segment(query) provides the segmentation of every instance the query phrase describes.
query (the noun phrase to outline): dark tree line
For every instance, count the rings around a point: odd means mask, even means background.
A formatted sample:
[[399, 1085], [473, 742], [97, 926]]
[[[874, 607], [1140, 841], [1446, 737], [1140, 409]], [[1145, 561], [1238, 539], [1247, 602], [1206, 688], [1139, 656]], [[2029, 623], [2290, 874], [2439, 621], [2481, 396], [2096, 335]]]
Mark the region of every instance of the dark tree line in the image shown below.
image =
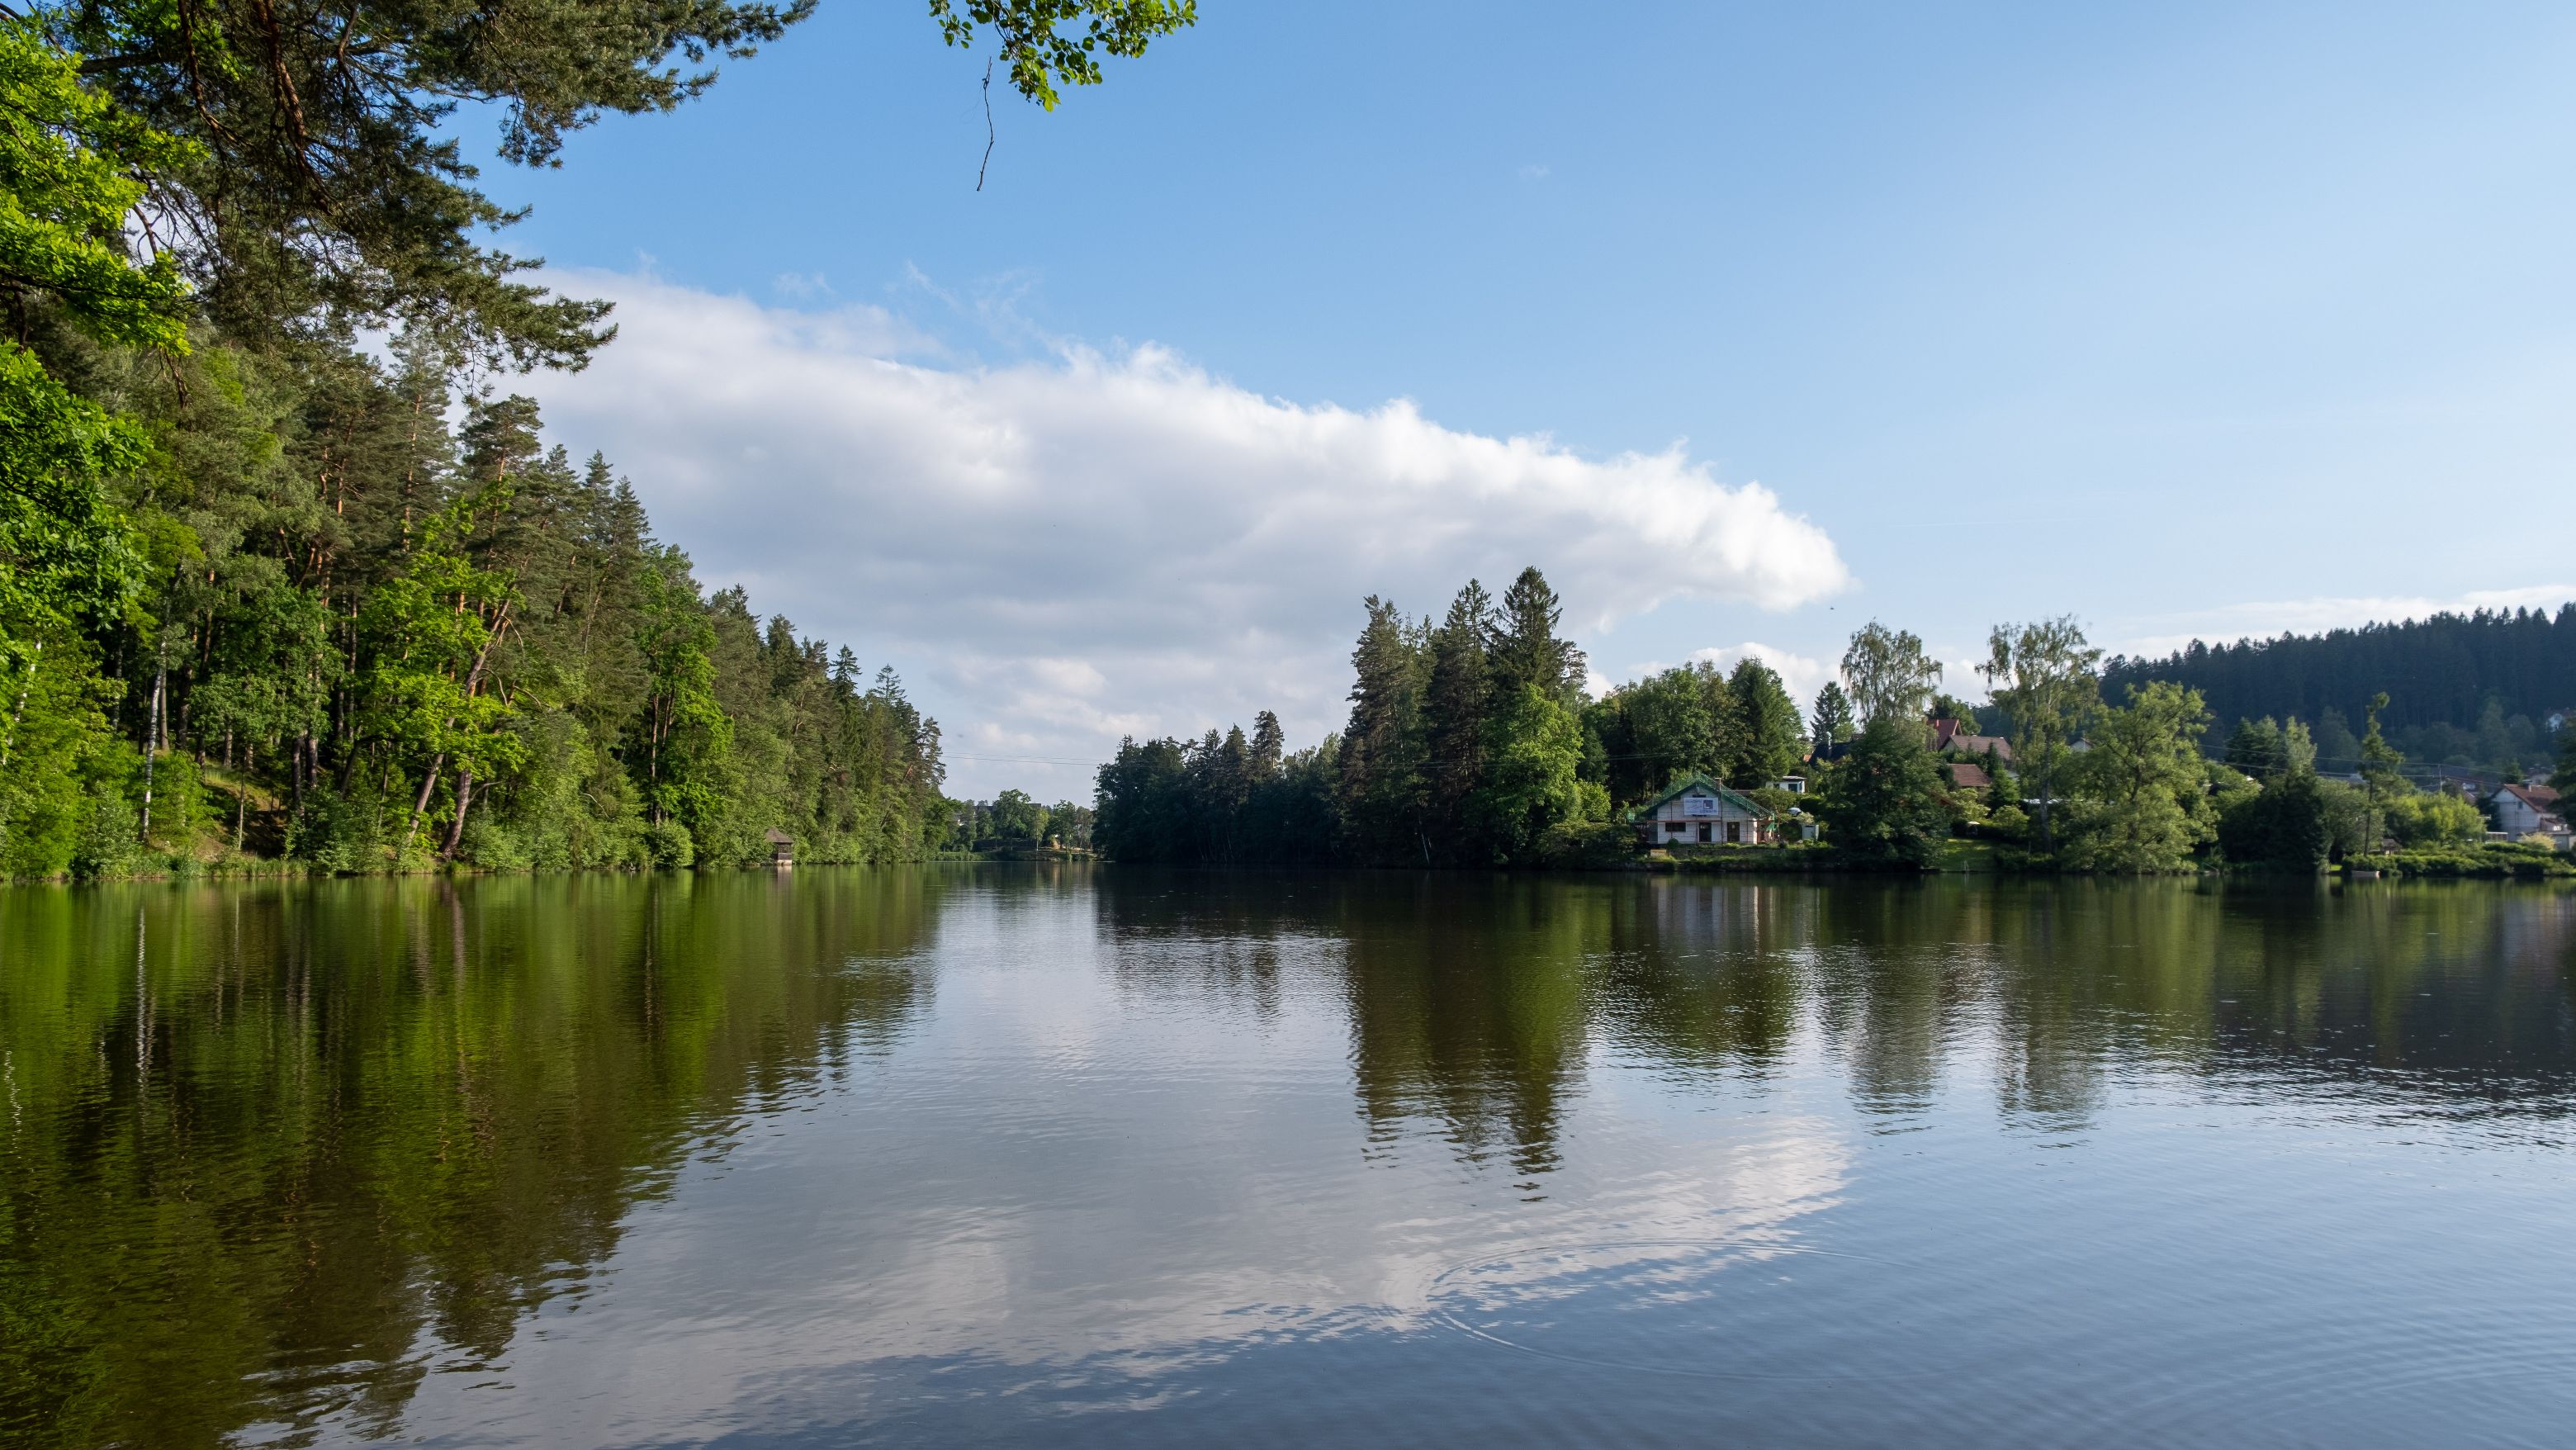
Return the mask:
[[1446, 866], [1512, 864], [1578, 858], [1625, 842], [1613, 809], [1658, 791], [1676, 776], [1699, 770], [1755, 789], [1794, 770], [1804, 751], [1805, 724], [1776, 674], [1754, 659], [1723, 673], [1706, 664], [1683, 666], [1589, 700], [1583, 652], [1557, 632], [1563, 607], [1539, 571], [1530, 567], [1498, 599], [1472, 580], [1439, 618], [1408, 617], [1393, 602], [1370, 596], [1354, 655], [1348, 724], [1314, 749], [1284, 756], [1276, 717], [1264, 711], [1249, 738], [1239, 728], [1193, 740], [1127, 741], [1098, 774], [1098, 845], [1116, 859], [1215, 862], [1284, 861]]
[[2533, 610], [2440, 614], [2421, 620], [2217, 645], [2195, 643], [2163, 659], [2113, 658], [2104, 671], [2106, 693], [2151, 680], [2170, 680], [2200, 691], [2221, 720], [2301, 719], [2312, 723], [2320, 756], [2329, 770], [2351, 770], [2357, 759], [2357, 727], [2375, 693], [2390, 697], [2380, 721], [2397, 746], [2416, 759], [2486, 767], [2544, 758], [2553, 746], [2544, 725], [2549, 715], [2576, 705], [2576, 602], [2554, 614]]

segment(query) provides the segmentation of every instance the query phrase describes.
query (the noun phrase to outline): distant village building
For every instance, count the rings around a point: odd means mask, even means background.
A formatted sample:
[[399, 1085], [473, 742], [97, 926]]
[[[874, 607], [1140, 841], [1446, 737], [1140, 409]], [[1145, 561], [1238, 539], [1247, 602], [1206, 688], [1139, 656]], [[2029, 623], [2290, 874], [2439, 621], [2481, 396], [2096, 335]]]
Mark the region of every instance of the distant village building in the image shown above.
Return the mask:
[[2557, 835], [2567, 832], [2567, 825], [2559, 816], [2559, 793], [2547, 786], [2507, 784], [2499, 787], [2487, 802], [2500, 831], [2515, 840], [2532, 833]]
[[793, 866], [794, 837], [772, 827], [763, 834], [772, 848], [772, 863], [775, 868], [788, 868]]
[[1947, 774], [1952, 788], [1958, 790], [1990, 790], [1993, 783], [1991, 776], [1981, 766], [1963, 763], [1949, 763], [1943, 767]]
[[1807, 779], [1802, 776], [1790, 776], [1765, 783], [1767, 788], [1804, 796], [1807, 790]]
[[1933, 734], [1931, 749], [1937, 754], [1956, 752], [1976, 755], [1993, 754], [1998, 761], [2009, 764], [2013, 758], [2012, 748], [2005, 737], [1969, 733], [1968, 723], [1954, 718], [1942, 717], [1930, 721]]
[[1631, 810], [1628, 817], [1648, 846], [1736, 844], [1767, 844], [1781, 838], [1781, 819], [1741, 792], [1725, 786], [1703, 774], [1692, 774], [1676, 782], [1660, 795]]

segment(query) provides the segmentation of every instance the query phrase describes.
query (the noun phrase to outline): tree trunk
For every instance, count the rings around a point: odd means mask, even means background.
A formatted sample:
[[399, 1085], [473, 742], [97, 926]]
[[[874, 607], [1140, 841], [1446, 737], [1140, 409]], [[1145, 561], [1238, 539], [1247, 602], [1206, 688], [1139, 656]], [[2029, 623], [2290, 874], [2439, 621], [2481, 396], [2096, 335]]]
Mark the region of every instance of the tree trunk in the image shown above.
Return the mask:
[[434, 756], [418, 794], [398, 853], [408, 850], [435, 787], [442, 774], [446, 756], [442, 752]]
[[452, 861], [457, 853], [473, 795], [474, 773], [471, 764], [461, 766], [457, 789], [457, 802], [455, 816], [441, 855]]
[[150, 839], [155, 767], [160, 745], [166, 683], [166, 647], [161, 651], [162, 659], [157, 668], [145, 735], [146, 757], [139, 837], [140, 842], [148, 847]]
[[6, 730], [0, 732], [0, 765], [5, 765], [15, 729], [22, 718], [28, 695], [39, 667], [43, 641], [38, 640], [33, 643], [25, 677], [22, 681]]

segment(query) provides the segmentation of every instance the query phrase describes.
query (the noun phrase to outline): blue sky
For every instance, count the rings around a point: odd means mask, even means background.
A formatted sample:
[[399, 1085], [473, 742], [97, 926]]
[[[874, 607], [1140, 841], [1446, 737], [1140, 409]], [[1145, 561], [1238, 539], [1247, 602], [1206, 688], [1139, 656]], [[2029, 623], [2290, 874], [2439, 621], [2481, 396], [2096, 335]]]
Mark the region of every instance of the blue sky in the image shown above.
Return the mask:
[[[676, 115], [611, 120], [573, 139], [560, 172], [486, 171], [497, 195], [536, 207], [507, 242], [622, 300], [631, 330], [593, 376], [536, 384], [568, 446], [608, 451], [707, 575], [903, 671], [949, 727], [957, 789], [1074, 792], [1119, 730], [1198, 730], [1275, 694], [1297, 735], [1329, 728], [1361, 581], [1430, 612], [1457, 579], [1562, 540], [1570, 619], [1606, 677], [1748, 643], [1817, 667], [1873, 615], [1964, 659], [1994, 621], [2075, 611], [2112, 647], [2350, 621], [2466, 600], [2563, 598], [2576, 574], [2576, 279], [2576, 12], [2560, 7], [1885, 7], [1623, 7], [1615, 26], [1560, 5], [1227, 5], [1049, 114], [997, 92], [991, 177], [972, 189], [985, 138], [981, 57], [945, 49], [915, 8], [826, 3], [818, 16]], [[1367, 527], [1440, 542], [1374, 539], [1337, 564], [1328, 532], [1279, 553], [1264, 496], [1338, 506], [1272, 462], [1349, 469], [1423, 445], [1443, 454], [1433, 493]], [[1052, 439], [1012, 497], [942, 522], [922, 501], [971, 493], [902, 422], [942, 397], [978, 432]], [[839, 370], [868, 426], [771, 444], [842, 405], [814, 391], [799, 414], [674, 393], [694, 359], [736, 384], [811, 371], [816, 357], [879, 359], [930, 391], [877, 398], [866, 367]], [[1183, 439], [1091, 427], [1085, 379], [1121, 395], [1168, 386], [1217, 419], [1275, 403], [1255, 442], [1214, 421]], [[1483, 441], [1514, 437], [1610, 470], [1486, 488]], [[1832, 546], [1798, 581], [1751, 581], [1725, 540], [1796, 551], [1801, 519]], [[1352, 453], [1306, 447], [1316, 415], [1371, 417], [1402, 398], [1439, 437], [1345, 429]], [[883, 578], [917, 580], [991, 606], [938, 625], [885, 607]], [[1674, 525], [1673, 490], [1758, 485], [1773, 504]], [[1225, 578], [1163, 578], [1127, 550], [1226, 554]], [[738, 353], [699, 350], [705, 299], [732, 299]], [[1026, 503], [1076, 497], [1122, 522], [1113, 535]], [[1201, 465], [1119, 493], [1128, 447], [1142, 475], [1185, 453]], [[663, 422], [742, 440], [694, 458]], [[1612, 479], [1627, 454], [1666, 459], [1669, 477]], [[1147, 622], [1158, 603], [1192, 616], [1202, 638]], [[1300, 583], [1333, 593], [1311, 609], [1279, 603]]]

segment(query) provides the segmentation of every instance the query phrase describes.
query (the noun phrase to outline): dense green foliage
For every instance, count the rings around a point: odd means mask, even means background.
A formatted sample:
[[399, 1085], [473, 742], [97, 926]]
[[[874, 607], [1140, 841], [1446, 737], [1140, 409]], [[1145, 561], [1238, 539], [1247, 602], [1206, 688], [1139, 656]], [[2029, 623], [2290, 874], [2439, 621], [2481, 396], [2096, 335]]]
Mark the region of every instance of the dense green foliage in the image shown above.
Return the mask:
[[[745, 57], [811, 12], [811, 0], [542, 0], [518, 5], [62, 0], [0, 22], [0, 726], [0, 875], [241, 867], [282, 854], [314, 867], [675, 865], [764, 859], [775, 830], [811, 861], [915, 857], [966, 824], [942, 797], [938, 734], [893, 679], [753, 611], [740, 590], [704, 595], [683, 553], [654, 539], [634, 493], [595, 455], [584, 468], [540, 444], [535, 406], [489, 386], [497, 367], [579, 367], [612, 336], [606, 303], [551, 296], [484, 236], [519, 219], [484, 196], [453, 128], [461, 112], [496, 117], [505, 161], [556, 165], [565, 135], [604, 114], [667, 111], [707, 89], [716, 57]], [[996, 43], [1015, 87], [1042, 104], [1195, 19], [1187, 0], [932, 0], [931, 17], [950, 44]], [[368, 335], [393, 339], [390, 359], [358, 345]]]
[[[2347, 780], [2321, 776], [2315, 732], [2301, 719], [2239, 721], [2217, 761], [2203, 753], [2213, 716], [2199, 691], [2166, 680], [2126, 685], [2120, 705], [2104, 703], [2098, 651], [2071, 617], [1995, 628], [1982, 674], [2011, 733], [2005, 741], [1954, 741], [1936, 756], [1931, 721], [1970, 715], [1968, 703], [1938, 693], [1939, 667], [1916, 636], [1873, 621], [1861, 629], [1807, 722], [1773, 671], [1751, 658], [1724, 673], [1705, 661], [1666, 669], [1587, 700], [1580, 652], [1555, 634], [1560, 606], [1534, 568], [1497, 602], [1472, 581], [1440, 619], [1412, 619], [1379, 597], [1366, 600], [1346, 729], [1303, 756], [1282, 757], [1276, 718], [1265, 713], [1256, 732], [1126, 744], [1098, 777], [1099, 846], [1117, 859], [1202, 862], [1323, 861], [1413, 865], [1622, 864], [1649, 847], [1627, 813], [1684, 777], [1701, 774], [1745, 792], [1776, 817], [1809, 807], [1825, 829], [1820, 844], [1721, 854], [1729, 865], [1807, 870], [1823, 859], [1855, 867], [1927, 869], [1955, 855], [2031, 869], [2126, 874], [2186, 872], [2221, 863], [2314, 872], [2333, 861], [2482, 849], [2487, 822], [2468, 795], [2416, 787], [2402, 751], [2377, 727], [2384, 696], [2363, 701], [2366, 734], [2351, 745], [2360, 769]], [[1805, 798], [1771, 786], [1794, 774], [1811, 787]]]
[[1950, 823], [1941, 778], [1918, 721], [1887, 713], [1865, 725], [1845, 756], [1834, 765], [1818, 795], [1817, 809], [1835, 849], [1850, 859], [1869, 864], [1921, 867], [1929, 864]]
[[2421, 620], [2217, 645], [2197, 643], [2164, 659], [2113, 658], [2103, 674], [2110, 692], [2161, 678], [2200, 690], [2218, 719], [2300, 718], [2312, 723], [2325, 770], [2346, 773], [2359, 765], [2359, 740], [2350, 731], [2378, 692], [2390, 696], [2381, 720], [2393, 746], [2416, 760], [2489, 769], [2540, 764], [2554, 748], [2545, 726], [2549, 715], [2576, 707], [2576, 602], [2552, 615], [2534, 610], [2437, 615]]
[[1583, 824], [1605, 819], [1609, 800], [1599, 779], [1597, 737], [1587, 733], [1582, 653], [1556, 633], [1562, 606], [1537, 569], [1524, 570], [1499, 602], [1471, 581], [1441, 621], [1407, 620], [1392, 603], [1371, 596], [1356, 648], [1349, 723], [1342, 733], [1307, 751], [1285, 756], [1277, 719], [1264, 711], [1249, 741], [1238, 728], [1197, 741], [1127, 741], [1099, 773], [1097, 843], [1119, 859], [1178, 861], [1331, 861], [1431, 865], [1528, 863], [1582, 850]]

